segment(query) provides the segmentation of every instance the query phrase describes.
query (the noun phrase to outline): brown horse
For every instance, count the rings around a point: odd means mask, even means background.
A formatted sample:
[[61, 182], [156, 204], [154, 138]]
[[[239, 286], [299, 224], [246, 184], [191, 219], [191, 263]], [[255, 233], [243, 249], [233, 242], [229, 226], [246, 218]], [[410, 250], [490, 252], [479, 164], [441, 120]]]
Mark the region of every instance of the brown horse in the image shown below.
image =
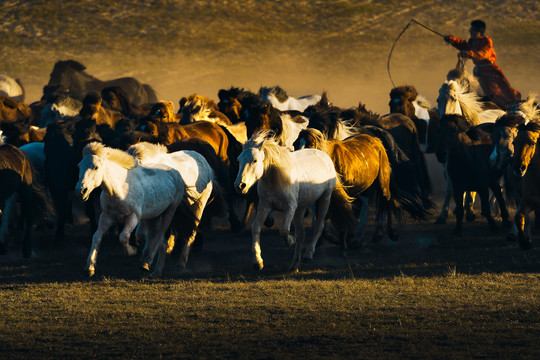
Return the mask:
[[519, 244], [522, 249], [532, 249], [532, 242], [530, 236], [526, 235], [524, 231], [526, 218], [531, 211], [540, 208], [540, 153], [536, 152], [537, 146], [537, 142], [540, 135], [540, 124], [536, 122], [530, 122], [526, 125], [521, 125], [514, 141], [514, 158], [512, 166], [513, 171], [516, 175], [521, 178], [521, 197], [518, 208], [515, 213], [514, 220], [517, 227]]
[[244, 100], [249, 97], [257, 96], [256, 94], [248, 90], [244, 90], [243, 88], [232, 87], [229, 89], [219, 89], [218, 94], [219, 101], [217, 105], [219, 110], [233, 123], [245, 121], [245, 117], [243, 113]]
[[180, 107], [179, 114], [181, 114], [180, 123], [183, 125], [203, 120], [213, 122], [219, 125], [228, 126], [232, 125], [232, 123], [226, 115], [220, 111], [216, 103], [212, 100], [206, 97], [197, 94], [193, 94], [188, 97], [183, 97], [180, 101]]
[[32, 231], [35, 221], [48, 215], [53, 213], [50, 203], [46, 194], [46, 190], [42, 185], [37, 182], [37, 176], [31, 163], [23, 151], [9, 144], [3, 144], [0, 139], [0, 184], [0, 204], [2, 204], [0, 234], [0, 254], [5, 254], [7, 249], [7, 241], [6, 237], [8, 229], [10, 215], [18, 196], [21, 206], [21, 212], [25, 226], [22, 249], [23, 257], [27, 258], [31, 256], [32, 248]]
[[472, 126], [464, 116], [453, 114], [442, 116], [439, 123], [439, 136], [441, 143], [437, 155], [439, 159], [447, 164], [447, 172], [452, 185], [453, 195], [456, 206], [454, 213], [456, 217], [456, 226], [454, 231], [455, 235], [461, 235], [464, 211], [463, 204], [463, 197], [466, 191], [476, 191], [481, 199], [481, 214], [486, 217], [491, 230], [496, 230], [496, 224], [491, 214], [489, 203], [489, 189], [491, 189], [498, 203], [503, 222], [508, 224], [508, 214], [505, 203], [497, 177], [493, 173], [489, 163], [489, 157], [493, 149], [492, 142], [490, 135], [479, 127]]
[[91, 120], [95, 121], [96, 125], [102, 125], [106, 124], [110, 126], [111, 129], [114, 129], [116, 124], [123, 116], [122, 114], [116, 111], [108, 109], [102, 106], [102, 99], [101, 94], [97, 93], [88, 93], [83, 100], [83, 105], [79, 113], [80, 117], [84, 120]]
[[[393, 216], [401, 217], [401, 211], [406, 209], [413, 217], [421, 219], [425, 217], [426, 213], [421, 204], [405, 193], [399, 188], [395, 178], [391, 174], [391, 166], [384, 146], [378, 138], [365, 134], [359, 134], [342, 141], [334, 139], [326, 139], [319, 130], [308, 128], [300, 133], [299, 137], [295, 144], [296, 148], [306, 147], [311, 148], [316, 148], [325, 152], [330, 156], [349, 196], [362, 201], [361, 210], [361, 220], [355, 232], [355, 241], [361, 242], [364, 229], [367, 219], [368, 206], [367, 197], [374, 192], [377, 200], [377, 227], [373, 236], [373, 243], [382, 240], [384, 222], [386, 218], [389, 237], [394, 241], [398, 239], [398, 234], [392, 220]], [[339, 219], [331, 219], [337, 221], [337, 225], [341, 224]]]
[[33, 115], [32, 110], [29, 105], [23, 102], [18, 102], [4, 95], [0, 95], [0, 128], [6, 123], [14, 122], [28, 119], [28, 123], [31, 124], [32, 123]]

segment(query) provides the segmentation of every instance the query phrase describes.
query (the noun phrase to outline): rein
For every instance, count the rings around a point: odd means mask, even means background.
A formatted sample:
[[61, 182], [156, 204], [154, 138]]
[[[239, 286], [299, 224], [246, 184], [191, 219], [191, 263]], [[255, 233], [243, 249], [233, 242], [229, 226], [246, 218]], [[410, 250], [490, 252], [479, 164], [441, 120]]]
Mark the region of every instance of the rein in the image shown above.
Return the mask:
[[390, 60], [395, 46], [397, 42], [403, 34], [409, 28], [412, 23], [416, 24], [422, 27], [439, 36], [444, 38], [444, 35], [432, 29], [425, 25], [420, 23], [414, 19], [411, 19], [395, 39], [388, 56], [387, 65], [387, 71], [391, 82], [394, 88], [396, 86], [395, 85], [390, 72]]

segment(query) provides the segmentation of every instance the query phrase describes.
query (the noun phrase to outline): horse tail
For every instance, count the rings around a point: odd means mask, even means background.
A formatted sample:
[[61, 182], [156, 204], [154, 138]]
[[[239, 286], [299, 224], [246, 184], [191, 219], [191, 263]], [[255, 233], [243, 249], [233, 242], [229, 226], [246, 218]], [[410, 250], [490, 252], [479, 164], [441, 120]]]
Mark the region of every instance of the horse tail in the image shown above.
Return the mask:
[[353, 230], [356, 224], [356, 218], [353, 209], [353, 202], [355, 199], [348, 194], [345, 187], [341, 181], [340, 177], [337, 173], [336, 184], [332, 192], [331, 198], [328, 211], [328, 215], [334, 225], [339, 229], [343, 230], [348, 229]]
[[382, 143], [388, 155], [388, 159], [393, 167], [399, 164], [409, 161], [407, 154], [399, 147], [395, 141], [394, 137], [386, 130], [377, 126], [371, 125], [364, 125], [359, 128], [360, 133], [369, 135], [378, 138]]
[[390, 178], [390, 182], [389, 182], [392, 199], [390, 202], [392, 210], [398, 220], [402, 218], [402, 212], [405, 211], [413, 218], [419, 220], [424, 220], [429, 213], [424, 204], [424, 199], [421, 199], [419, 195], [409, 193], [400, 187], [396, 178], [392, 172]]
[[154, 89], [148, 84], [143, 84], [143, 88], [145, 89], [148, 103], [156, 103], [158, 100], [157, 95]]
[[[176, 238], [182, 241], [187, 241], [188, 237], [192, 235], [194, 231], [198, 231], [199, 227], [199, 220], [192, 211], [193, 204], [198, 204], [199, 200], [190, 195], [188, 191], [185, 192], [181, 202], [176, 209], [169, 227], [174, 233]], [[169, 244], [168, 253], [173, 251], [174, 244]]]

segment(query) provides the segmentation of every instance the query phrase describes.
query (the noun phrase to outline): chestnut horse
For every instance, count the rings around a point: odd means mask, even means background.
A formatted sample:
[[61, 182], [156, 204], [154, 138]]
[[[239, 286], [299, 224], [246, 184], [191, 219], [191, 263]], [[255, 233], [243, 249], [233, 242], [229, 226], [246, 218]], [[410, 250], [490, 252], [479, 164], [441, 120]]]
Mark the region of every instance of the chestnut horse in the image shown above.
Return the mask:
[[514, 158], [512, 168], [515, 175], [521, 178], [521, 198], [515, 214], [514, 219], [517, 228], [519, 244], [522, 249], [532, 249], [532, 242], [530, 236], [525, 234], [525, 220], [529, 213], [534, 210], [540, 208], [540, 154], [537, 150], [537, 142], [540, 135], [540, 123], [536, 122], [530, 122], [526, 125], [521, 125], [514, 141]]

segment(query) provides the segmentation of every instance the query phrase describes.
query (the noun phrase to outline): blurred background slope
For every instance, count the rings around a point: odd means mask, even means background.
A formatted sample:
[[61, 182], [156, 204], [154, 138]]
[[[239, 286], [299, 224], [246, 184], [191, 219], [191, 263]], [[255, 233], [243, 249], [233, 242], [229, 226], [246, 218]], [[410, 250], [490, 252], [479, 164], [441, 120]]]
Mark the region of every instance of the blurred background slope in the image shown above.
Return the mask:
[[[356, 106], [360, 100], [370, 109], [382, 113], [388, 112], [388, 94], [392, 86], [386, 68], [388, 55], [395, 38], [412, 18], [442, 33], [468, 38], [469, 21], [479, 18], [487, 22], [487, 35], [493, 39], [500, 65], [513, 86], [526, 95], [530, 91], [540, 92], [540, 4], [537, 0], [515, 1], [439, 1], [417, 0], [388, 1], [318, 0], [314, 1], [234, 0], [219, 1], [195, 0], [106, 1], [102, 0], [33, 1], [22, 0], [0, 2], [0, 71], [21, 79], [27, 90], [27, 102], [38, 100], [56, 60], [76, 59], [87, 66], [87, 72], [103, 80], [123, 76], [133, 76], [155, 87], [159, 98], [177, 103], [180, 97], [197, 93], [216, 99], [218, 89], [237, 85], [255, 91], [261, 86], [280, 85], [294, 97], [327, 91], [331, 101], [340, 106]], [[396, 85], [412, 84], [434, 105], [438, 90], [447, 73], [457, 62], [457, 52], [436, 35], [416, 25], [411, 25], [396, 45], [391, 61], [391, 74]]]

